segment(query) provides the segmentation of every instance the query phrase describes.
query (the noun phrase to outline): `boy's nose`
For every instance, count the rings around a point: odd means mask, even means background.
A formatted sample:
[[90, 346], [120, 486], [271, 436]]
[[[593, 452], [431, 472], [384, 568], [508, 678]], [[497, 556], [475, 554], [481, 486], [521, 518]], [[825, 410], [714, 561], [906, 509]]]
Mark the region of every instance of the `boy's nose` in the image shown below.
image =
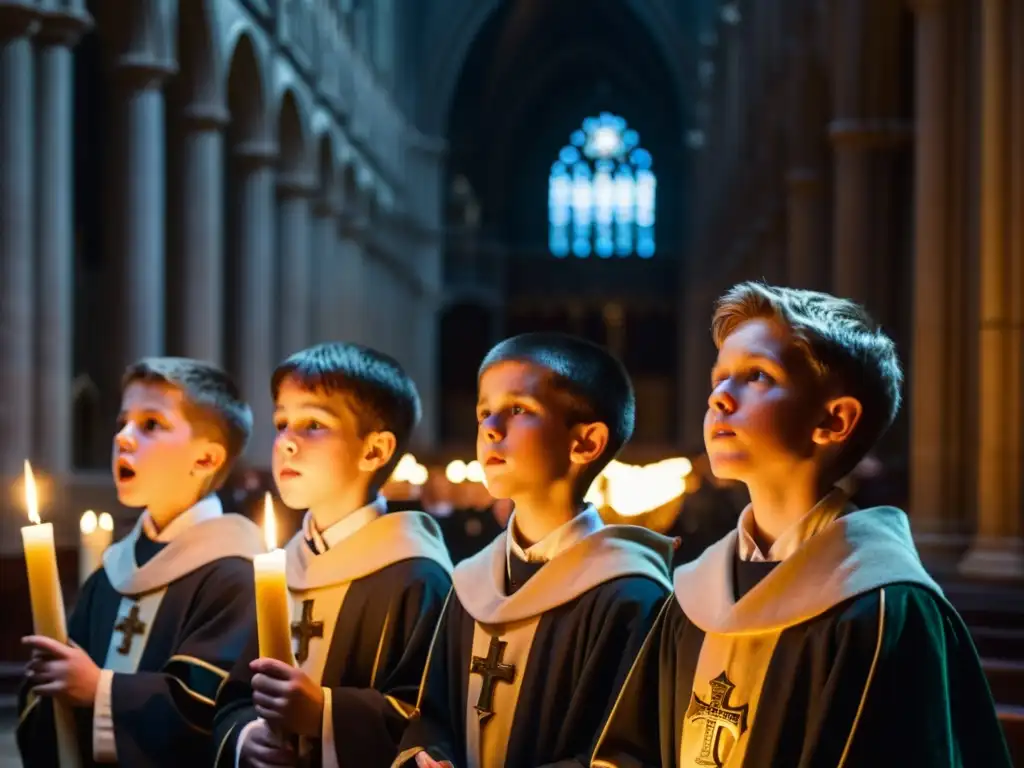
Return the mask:
[[708, 401], [709, 408], [714, 411], [724, 413], [731, 413], [735, 411], [735, 401], [723, 388], [719, 388], [712, 391]]

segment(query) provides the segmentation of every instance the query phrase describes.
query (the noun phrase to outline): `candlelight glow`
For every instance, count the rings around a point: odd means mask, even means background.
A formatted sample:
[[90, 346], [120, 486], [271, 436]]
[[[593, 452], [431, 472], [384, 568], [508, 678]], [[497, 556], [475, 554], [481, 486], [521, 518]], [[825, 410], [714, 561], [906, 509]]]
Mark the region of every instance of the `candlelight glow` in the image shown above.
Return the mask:
[[479, 461], [473, 460], [466, 466], [466, 479], [471, 482], [478, 483], [483, 483], [485, 479], [485, 475], [482, 467]]
[[112, 516], [106, 512], [102, 512], [98, 517], [98, 525], [101, 530], [106, 531], [113, 531], [114, 527]]
[[265, 496], [263, 525], [265, 538], [265, 543], [268, 551], [272, 551], [277, 548], [277, 535], [276, 520], [274, 512], [274, 507], [271, 495], [268, 491]]
[[38, 497], [34, 475], [29, 461], [25, 459], [24, 466], [25, 489], [24, 487], [26, 509], [30, 522], [38, 525], [42, 522], [39, 516], [38, 509]]
[[457, 459], [449, 463], [446, 468], [445, 473], [447, 480], [455, 485], [463, 482], [467, 479], [467, 466], [464, 461]]
[[98, 526], [98, 520], [97, 516], [93, 510], [87, 510], [82, 516], [80, 520], [80, 529], [83, 534], [91, 534], [95, 532]]

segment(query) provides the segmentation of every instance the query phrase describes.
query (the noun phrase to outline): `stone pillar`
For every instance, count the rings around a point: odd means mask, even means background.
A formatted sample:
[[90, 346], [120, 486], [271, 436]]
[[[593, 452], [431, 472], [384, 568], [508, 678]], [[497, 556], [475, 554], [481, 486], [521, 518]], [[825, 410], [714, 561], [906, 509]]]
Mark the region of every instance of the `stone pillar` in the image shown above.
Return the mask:
[[34, 318], [33, 313], [33, 214], [35, 173], [33, 164], [35, 75], [32, 36], [38, 26], [35, 14], [27, 5], [0, 6], [0, 393], [0, 477], [20, 473], [23, 460], [32, 454]]
[[235, 365], [242, 389], [254, 412], [254, 429], [247, 452], [248, 464], [257, 467], [269, 466], [273, 439], [270, 376], [277, 361], [277, 323], [275, 279], [275, 166], [278, 149], [270, 143], [247, 143], [236, 147], [234, 153], [234, 187], [238, 209], [237, 230], [231, 234], [236, 251], [239, 276], [237, 332]]
[[1023, 287], [1012, 279], [1016, 274], [1007, 237], [1010, 188], [1007, 159], [1013, 157], [1010, 140], [1007, 77], [1011, 70], [1008, 24], [1010, 17], [1008, 0], [981, 0], [981, 50], [980, 213], [980, 259], [978, 428], [977, 529], [975, 540], [960, 566], [965, 574], [990, 577], [1024, 578], [1024, 548], [1021, 537], [1021, 318], [1015, 316], [1015, 299]]
[[340, 226], [340, 236], [339, 259], [340, 263], [339, 280], [335, 287], [337, 300], [341, 302], [339, 316], [340, 330], [343, 340], [365, 343], [367, 325], [365, 318], [367, 311], [367, 300], [373, 298], [365, 290], [366, 255], [364, 245], [369, 233], [366, 220], [361, 217], [343, 214]]
[[74, 175], [73, 161], [74, 93], [73, 47], [92, 22], [87, 13], [43, 15], [37, 39], [37, 157], [35, 231], [37, 274], [35, 283], [36, 327], [36, 442], [33, 453], [34, 461], [51, 473], [63, 476], [72, 470], [72, 396], [75, 298]]
[[133, 53], [115, 59], [111, 105], [113, 121], [110, 145], [110, 175], [105, 181], [112, 194], [108, 204], [110, 249], [113, 260], [110, 285], [113, 289], [112, 303], [116, 306], [113, 368], [111, 386], [115, 386], [125, 366], [140, 357], [163, 354], [165, 343], [165, 267], [166, 161], [164, 80], [173, 70], [168, 63], [144, 58]]
[[832, 286], [835, 293], [871, 307], [871, 283], [876, 277], [872, 257], [871, 211], [870, 207], [872, 174], [870, 161], [873, 141], [877, 138], [867, 126], [857, 121], [836, 121], [830, 128], [835, 160], [834, 227]]
[[224, 129], [230, 117], [223, 107], [195, 104], [184, 108], [181, 117], [180, 150], [180, 168], [171, 171], [182, 175], [175, 188], [180, 196], [171, 209], [178, 218], [176, 243], [181, 252], [172, 255], [181, 267], [181, 277], [174, 303], [178, 318], [178, 333], [183, 355], [224, 365], [224, 311], [223, 307], [225, 250], [224, 231]]
[[337, 211], [330, 202], [321, 199], [316, 202], [313, 209], [310, 281], [309, 293], [313, 301], [313, 317], [311, 335], [311, 341], [315, 343], [338, 340], [334, 320], [334, 310], [336, 305], [337, 287], [334, 279], [339, 255], [337, 232]]
[[923, 555], [933, 567], [946, 570], [945, 534], [951, 533], [948, 521], [954, 516], [949, 504], [956, 496], [951, 485], [959, 474], [950, 454], [950, 394], [949, 325], [953, 320], [949, 298], [951, 274], [946, 219], [949, 208], [948, 181], [948, 63], [946, 47], [947, 24], [945, 0], [915, 0], [916, 53], [915, 76], [915, 233], [912, 364], [908, 379], [910, 418], [910, 516]]
[[314, 191], [311, 180], [303, 176], [289, 176], [278, 179], [278, 231], [277, 272], [282, 302], [280, 319], [281, 345], [277, 356], [283, 358], [306, 347], [309, 342], [312, 313], [310, 285], [310, 198]]
[[823, 276], [827, 254], [822, 250], [823, 228], [822, 184], [819, 172], [812, 168], [793, 168], [786, 174], [787, 194], [787, 247], [786, 262], [787, 284], [793, 287], [820, 290], [825, 288]]

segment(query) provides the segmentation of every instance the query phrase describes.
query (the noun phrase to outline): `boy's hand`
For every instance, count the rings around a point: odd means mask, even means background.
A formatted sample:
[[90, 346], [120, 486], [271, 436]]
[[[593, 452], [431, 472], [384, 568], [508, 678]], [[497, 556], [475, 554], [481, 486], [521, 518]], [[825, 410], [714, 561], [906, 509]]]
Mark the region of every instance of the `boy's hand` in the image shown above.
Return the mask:
[[37, 695], [55, 697], [77, 707], [93, 707], [101, 670], [77, 644], [66, 645], [50, 638], [32, 635], [22, 638], [22, 643], [32, 648], [32, 654], [27, 670], [27, 675]]
[[252, 680], [253, 700], [257, 714], [273, 729], [301, 736], [319, 737], [321, 733], [324, 700], [322, 689], [301, 670], [273, 659], [260, 658], [250, 662], [250, 669], [255, 673]]
[[425, 750], [416, 754], [415, 757], [417, 768], [453, 768], [452, 764], [447, 761], [440, 762], [433, 760]]
[[240, 753], [240, 765], [246, 768], [294, 768], [297, 764], [297, 756], [288, 740], [272, 731], [264, 720], [258, 720], [255, 725], [246, 732]]

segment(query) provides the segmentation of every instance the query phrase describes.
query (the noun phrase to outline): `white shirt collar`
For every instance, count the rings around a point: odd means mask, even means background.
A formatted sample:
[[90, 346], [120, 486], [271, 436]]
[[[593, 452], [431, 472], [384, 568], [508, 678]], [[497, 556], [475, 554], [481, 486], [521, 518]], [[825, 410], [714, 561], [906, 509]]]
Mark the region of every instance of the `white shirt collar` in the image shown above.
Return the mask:
[[848, 500], [847, 494], [840, 488], [835, 488], [827, 494], [807, 513], [783, 532], [766, 553], [762, 553], [756, 542], [755, 533], [755, 525], [752, 504], [748, 504], [740, 515], [738, 523], [738, 555], [741, 561], [762, 562], [781, 562], [790, 556], [804, 543], [819, 532], [842, 514]]
[[216, 494], [210, 494], [176, 517], [162, 529], [158, 531], [148, 510], [143, 512], [142, 527], [144, 534], [153, 541], [164, 543], [169, 542], [193, 526], [223, 515], [222, 503]]
[[581, 512], [546, 536], [540, 541], [524, 549], [516, 539], [515, 526], [515, 511], [511, 515], [507, 524], [508, 535], [506, 539], [506, 563], [514, 555], [525, 562], [548, 562], [583, 539], [604, 527], [604, 523], [594, 505], [588, 504]]
[[307, 512], [303, 521], [303, 534], [306, 539], [313, 542], [316, 552], [321, 554], [352, 535], [369, 523], [386, 513], [387, 509], [387, 502], [384, 496], [378, 496], [373, 502], [353, 511], [332, 525], [322, 532], [317, 530], [311, 513]]

